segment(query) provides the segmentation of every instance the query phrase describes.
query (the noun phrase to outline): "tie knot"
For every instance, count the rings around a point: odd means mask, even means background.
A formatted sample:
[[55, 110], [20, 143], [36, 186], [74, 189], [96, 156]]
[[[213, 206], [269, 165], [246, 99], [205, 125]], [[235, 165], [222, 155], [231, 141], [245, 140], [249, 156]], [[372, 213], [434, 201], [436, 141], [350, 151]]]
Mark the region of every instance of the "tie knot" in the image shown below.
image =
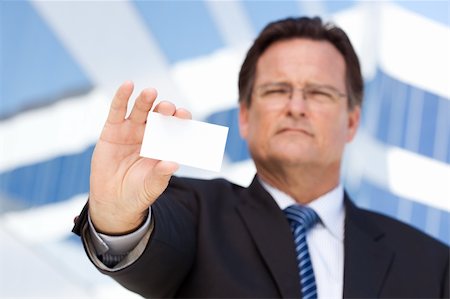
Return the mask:
[[312, 227], [319, 221], [319, 217], [314, 210], [308, 207], [299, 205], [292, 205], [283, 210], [290, 224], [295, 226], [299, 225], [305, 229], [305, 231], [309, 230]]

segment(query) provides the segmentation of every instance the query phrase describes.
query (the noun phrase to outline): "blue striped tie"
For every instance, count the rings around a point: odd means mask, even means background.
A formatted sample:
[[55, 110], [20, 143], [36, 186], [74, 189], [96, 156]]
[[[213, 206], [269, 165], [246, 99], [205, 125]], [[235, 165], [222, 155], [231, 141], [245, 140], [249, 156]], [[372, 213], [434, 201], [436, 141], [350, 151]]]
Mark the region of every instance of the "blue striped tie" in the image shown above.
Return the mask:
[[317, 291], [313, 269], [306, 240], [306, 232], [319, 221], [318, 215], [310, 208], [298, 205], [292, 205], [285, 209], [284, 212], [290, 224], [294, 239], [297, 255], [298, 269], [299, 271], [302, 299], [313, 299], [317, 298]]

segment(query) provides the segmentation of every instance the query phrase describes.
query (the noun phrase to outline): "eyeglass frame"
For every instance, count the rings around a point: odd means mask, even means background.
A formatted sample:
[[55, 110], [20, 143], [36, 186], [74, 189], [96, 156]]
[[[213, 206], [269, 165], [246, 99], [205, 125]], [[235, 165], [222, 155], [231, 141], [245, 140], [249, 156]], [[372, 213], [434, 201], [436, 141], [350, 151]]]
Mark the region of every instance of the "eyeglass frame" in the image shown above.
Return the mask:
[[[321, 84], [308, 84], [301, 88], [295, 87], [291, 84], [286, 82], [275, 82], [263, 84], [255, 88], [254, 94], [264, 102], [270, 102], [273, 104], [285, 105], [292, 100], [295, 91], [297, 90], [301, 92], [303, 100], [308, 103], [314, 102], [321, 105], [336, 102], [341, 98], [346, 98], [348, 95], [339, 91], [334, 87], [329, 85]], [[313, 98], [312, 98], [314, 91], [329, 98], [324, 101], [319, 101], [317, 98], [315, 102]], [[286, 94], [274, 94], [278, 92], [281, 93], [285, 92], [288, 96], [280, 102], [280, 98]], [[267, 98], [272, 94], [273, 98], [269, 101]], [[308, 90], [310, 92], [308, 95]], [[263, 91], [259, 90], [263, 89]]]

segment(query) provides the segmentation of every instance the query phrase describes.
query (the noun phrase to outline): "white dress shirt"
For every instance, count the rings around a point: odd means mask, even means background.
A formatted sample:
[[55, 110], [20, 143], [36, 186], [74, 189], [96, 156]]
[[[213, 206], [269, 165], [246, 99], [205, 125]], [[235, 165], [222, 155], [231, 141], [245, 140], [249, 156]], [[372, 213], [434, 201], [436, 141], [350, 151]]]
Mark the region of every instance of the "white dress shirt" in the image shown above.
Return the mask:
[[[336, 188], [311, 202], [308, 206], [314, 210], [322, 220], [307, 232], [307, 241], [316, 281], [318, 298], [322, 299], [331, 298], [342, 298], [343, 292], [344, 250], [343, 246], [344, 234], [344, 227], [345, 211], [343, 201], [343, 187], [339, 184]], [[136, 231], [128, 235], [120, 236], [110, 236], [103, 234], [97, 233], [89, 217], [91, 240], [97, 254], [122, 255], [132, 251], [150, 229], [151, 209], [145, 224]], [[296, 204], [295, 200], [291, 197], [283, 192], [271, 186], [260, 179], [262, 185], [274, 199], [282, 211], [289, 206]], [[126, 262], [121, 264], [120, 269], [131, 263], [142, 253], [142, 248], [140, 252]], [[118, 270], [115, 266], [112, 270]]]
[[[321, 221], [309, 230], [306, 237], [316, 281], [318, 298], [322, 299], [329, 298], [342, 298], [343, 294], [344, 254], [344, 227], [345, 211], [343, 201], [343, 187], [339, 184], [336, 188], [316, 199], [307, 205], [317, 213]], [[297, 203], [292, 197], [260, 180], [261, 183], [264, 187], [271, 195], [282, 210]]]

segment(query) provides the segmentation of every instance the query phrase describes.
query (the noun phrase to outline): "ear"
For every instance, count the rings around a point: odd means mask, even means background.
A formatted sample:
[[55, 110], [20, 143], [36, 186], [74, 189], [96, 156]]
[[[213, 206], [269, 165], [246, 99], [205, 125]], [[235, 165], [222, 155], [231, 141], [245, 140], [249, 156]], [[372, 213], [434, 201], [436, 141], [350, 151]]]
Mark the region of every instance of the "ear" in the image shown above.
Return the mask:
[[240, 135], [243, 139], [247, 140], [248, 132], [248, 128], [249, 108], [247, 105], [247, 104], [241, 102], [240, 104], [239, 115], [239, 129]]
[[351, 142], [354, 137], [355, 136], [360, 123], [361, 111], [361, 107], [356, 105], [353, 109], [348, 112], [348, 125], [347, 138], [347, 142]]

